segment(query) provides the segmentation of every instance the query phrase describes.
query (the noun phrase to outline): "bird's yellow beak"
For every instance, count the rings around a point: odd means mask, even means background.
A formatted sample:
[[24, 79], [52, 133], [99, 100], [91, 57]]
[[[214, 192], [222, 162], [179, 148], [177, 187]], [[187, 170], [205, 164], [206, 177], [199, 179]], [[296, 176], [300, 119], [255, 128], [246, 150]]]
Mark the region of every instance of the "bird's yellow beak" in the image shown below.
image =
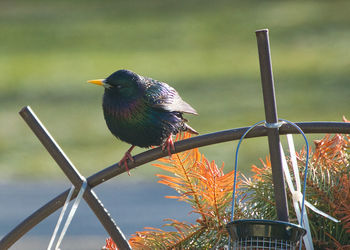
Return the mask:
[[96, 84], [97, 85], [104, 86], [105, 85], [104, 80], [106, 79], [94, 79], [96, 80], [92, 80], [86, 81], [89, 83]]

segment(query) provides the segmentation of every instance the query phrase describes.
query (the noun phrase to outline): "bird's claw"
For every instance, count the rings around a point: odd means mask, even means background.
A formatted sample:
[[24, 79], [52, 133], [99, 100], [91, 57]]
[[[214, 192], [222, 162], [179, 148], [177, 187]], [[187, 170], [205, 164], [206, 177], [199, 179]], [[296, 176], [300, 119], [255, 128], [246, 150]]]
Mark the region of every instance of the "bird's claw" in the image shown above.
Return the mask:
[[124, 155], [122, 159], [121, 159], [118, 164], [120, 167], [123, 163], [124, 165], [126, 170], [129, 176], [130, 176], [130, 172], [127, 164], [127, 160], [130, 160], [131, 162], [135, 162], [135, 161], [132, 156], [131, 153], [131, 152], [134, 147], [133, 145]]
[[170, 134], [170, 135], [167, 139], [163, 144], [162, 146], [162, 150], [163, 152], [166, 148], [167, 149], [168, 155], [171, 160], [172, 152], [171, 154], [171, 150], [175, 151], [175, 148], [172, 136], [172, 134]]

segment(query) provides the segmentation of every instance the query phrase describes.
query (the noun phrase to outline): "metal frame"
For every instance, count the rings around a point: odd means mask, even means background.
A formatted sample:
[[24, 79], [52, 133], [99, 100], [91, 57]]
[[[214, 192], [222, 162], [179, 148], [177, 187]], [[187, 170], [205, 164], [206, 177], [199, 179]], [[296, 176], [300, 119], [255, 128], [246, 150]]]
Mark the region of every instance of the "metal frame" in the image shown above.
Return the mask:
[[279, 130], [277, 111], [275, 96], [274, 84], [271, 59], [269, 42], [268, 31], [265, 29], [256, 31], [261, 77], [266, 123], [269, 124], [267, 133], [270, 155], [271, 159], [272, 175], [274, 186], [275, 199], [276, 201], [277, 216], [279, 220], [288, 222], [288, 208], [284, 177], [283, 173], [281, 156]]
[[[50, 154], [67, 177], [70, 181], [75, 187], [75, 196], [77, 195], [85, 179], [78, 171], [65, 154], [36, 116], [30, 107], [24, 107], [19, 113]], [[131, 249], [130, 245], [123, 234], [102, 204], [93, 190], [92, 190], [88, 184], [87, 187], [83, 195], [83, 197], [91, 209], [95, 214], [105, 229], [113, 239], [116, 242], [118, 242], [118, 246], [123, 249]]]
[[[279, 220], [288, 221], [288, 210], [286, 206], [286, 197], [284, 180], [281, 170], [281, 161], [279, 152], [279, 135], [286, 134], [295, 134], [299, 133], [296, 128], [288, 124], [282, 124], [277, 126], [277, 112], [276, 105], [268, 35], [268, 29], [256, 31], [264, 99], [266, 121], [269, 126], [258, 126], [247, 134], [245, 138], [253, 138], [257, 137], [268, 136], [272, 167], [277, 209], [277, 213]], [[89, 206], [94, 212], [101, 223], [120, 249], [132, 249], [122, 233], [92, 189], [106, 181], [123, 173], [127, 170], [116, 163], [108, 167], [87, 178], [88, 185], [83, 197]], [[47, 131], [29, 107], [24, 107], [20, 112], [20, 114], [69, 179], [76, 188], [72, 196], [72, 201], [76, 197], [84, 178], [77, 170]], [[5, 236], [0, 240], [0, 249], [7, 249], [10, 247], [26, 233], [47, 217], [63, 206], [65, 200], [70, 189], [67, 189], [32, 214], [24, 220]], [[176, 142], [174, 154], [191, 149], [230, 141], [239, 140], [249, 127], [244, 127], [207, 134]], [[334, 122], [302, 122], [296, 124], [306, 133], [350, 133], [350, 123]], [[134, 162], [128, 162], [129, 170], [167, 155], [159, 147], [139, 154], [134, 156]]]

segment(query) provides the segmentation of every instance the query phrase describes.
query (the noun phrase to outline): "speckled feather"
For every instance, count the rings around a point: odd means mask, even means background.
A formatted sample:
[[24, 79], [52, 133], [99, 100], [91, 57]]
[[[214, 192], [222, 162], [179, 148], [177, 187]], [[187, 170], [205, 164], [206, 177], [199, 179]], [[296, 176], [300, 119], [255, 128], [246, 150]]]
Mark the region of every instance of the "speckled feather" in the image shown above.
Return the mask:
[[183, 118], [182, 113], [198, 114], [195, 110], [179, 96], [176, 90], [167, 84], [150, 78], [140, 76], [135, 73], [128, 70], [120, 70], [105, 79], [106, 87], [103, 99], [103, 106], [104, 116], [108, 127], [112, 134], [123, 141], [139, 147], [145, 147], [162, 145], [171, 134], [175, 135], [181, 131], [188, 131], [195, 134], [199, 134], [187, 124], [187, 120]]

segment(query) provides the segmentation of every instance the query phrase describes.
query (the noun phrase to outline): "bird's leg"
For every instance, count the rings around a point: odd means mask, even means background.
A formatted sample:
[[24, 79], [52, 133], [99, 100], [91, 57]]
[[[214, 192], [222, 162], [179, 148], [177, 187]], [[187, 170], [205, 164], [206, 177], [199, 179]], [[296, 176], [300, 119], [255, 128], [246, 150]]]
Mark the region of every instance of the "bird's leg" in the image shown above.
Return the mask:
[[172, 156], [171, 149], [174, 151], [175, 151], [175, 148], [173, 140], [173, 136], [171, 133], [169, 136], [163, 144], [162, 147], [162, 151], [166, 150], [164, 149], [166, 148], [168, 152], [169, 157], [171, 160], [171, 154]]
[[130, 176], [130, 172], [128, 167], [127, 162], [128, 159], [133, 162], [134, 162], [134, 160], [131, 154], [131, 152], [135, 146], [133, 144], [126, 152], [123, 157], [119, 162], [119, 166], [121, 166], [124, 162], [124, 165], [129, 176]]

